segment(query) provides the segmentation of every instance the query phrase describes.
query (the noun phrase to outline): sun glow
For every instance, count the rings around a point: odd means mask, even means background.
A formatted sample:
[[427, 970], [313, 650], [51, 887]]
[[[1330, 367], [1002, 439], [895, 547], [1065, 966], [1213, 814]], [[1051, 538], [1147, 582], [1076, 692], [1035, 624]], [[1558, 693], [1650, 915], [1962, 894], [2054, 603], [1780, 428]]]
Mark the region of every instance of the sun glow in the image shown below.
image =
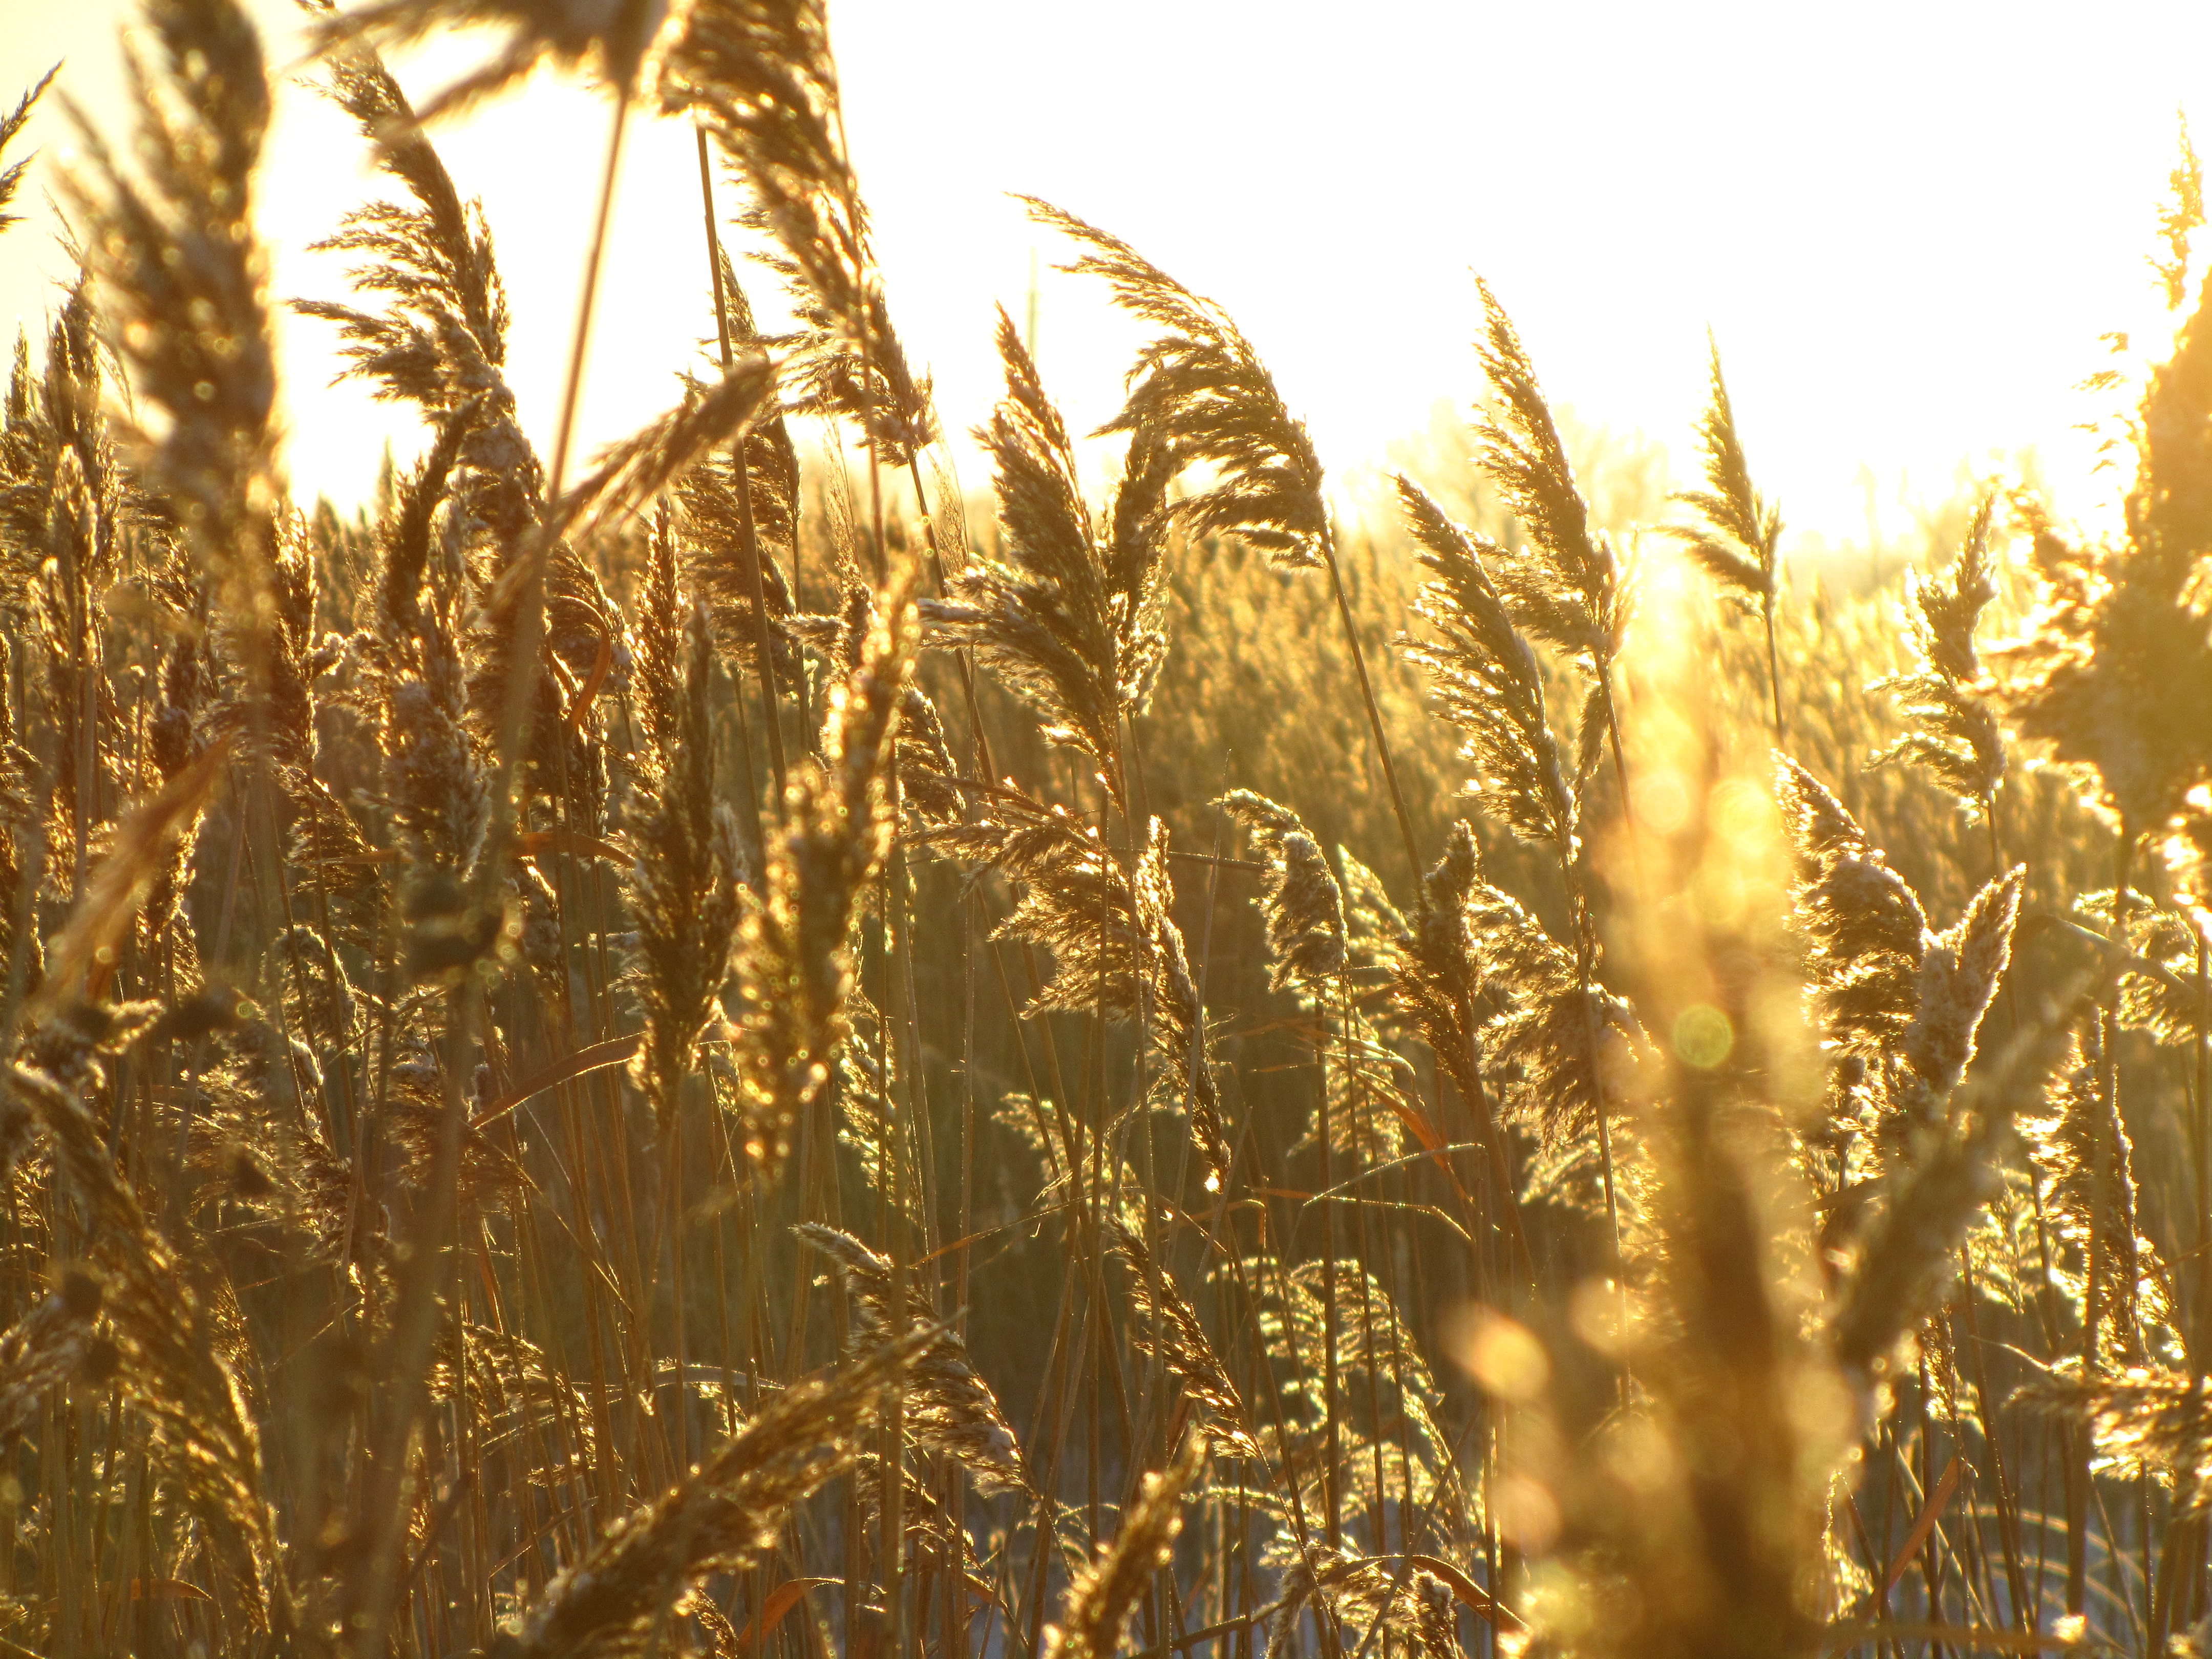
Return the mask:
[[[1314, 5], [1277, 8], [1264, 31], [1230, 4], [1040, 8], [992, 0], [938, 7], [848, 0], [833, 9], [855, 153], [902, 333], [933, 378], [946, 430], [960, 439], [995, 396], [991, 307], [1035, 322], [1041, 367], [1077, 426], [1112, 410], [1133, 337], [1094, 289], [1052, 270], [1060, 252], [1006, 192], [1039, 194], [1113, 230], [1234, 314], [1270, 365], [1340, 486], [1475, 390], [1476, 270], [1512, 311], [1553, 397], [1592, 426], [1660, 440], [1684, 476], [1709, 325], [1720, 342], [1754, 466], [1787, 517], [1786, 549], [1901, 535], [1960, 477], [2036, 470], [2068, 514], [2092, 514], [2111, 493], [2083, 424], [2120, 405], [2075, 388], [2107, 362], [2106, 333], [2154, 338], [2160, 309], [2143, 260], [2173, 149], [2175, 114], [2203, 101], [2184, 66], [2212, 56], [2212, 18], [2180, 5], [2115, 6], [2085, 32], [2052, 9], [1862, 7], [1843, 29], [1827, 15], [1734, 5], [1370, 8], [1358, 24]], [[440, 131], [449, 167], [489, 212], [515, 316], [510, 374], [533, 439], [550, 443], [609, 114], [603, 97], [544, 74]], [[665, 408], [713, 333], [690, 130], [641, 116], [630, 125], [577, 438], [584, 453]], [[342, 295], [343, 262], [307, 249], [374, 185], [346, 121], [296, 83], [282, 94], [263, 190], [278, 296]], [[378, 432], [404, 453], [420, 441], [412, 419], [327, 382], [336, 362], [325, 325], [283, 322], [294, 486], [350, 502], [372, 487]], [[105, 131], [117, 127], [120, 5], [4, 3], [8, 85], [67, 58], [59, 86]], [[70, 262], [52, 237], [21, 234], [0, 280], [0, 312], [34, 331]], [[54, 100], [32, 128], [42, 154], [25, 201], [42, 229], [58, 227], [46, 200], [76, 143]], [[443, 86], [471, 61], [466, 41], [402, 60], [403, 80], [418, 94]], [[273, 0], [256, 6], [278, 58], [300, 68], [297, 14]]]

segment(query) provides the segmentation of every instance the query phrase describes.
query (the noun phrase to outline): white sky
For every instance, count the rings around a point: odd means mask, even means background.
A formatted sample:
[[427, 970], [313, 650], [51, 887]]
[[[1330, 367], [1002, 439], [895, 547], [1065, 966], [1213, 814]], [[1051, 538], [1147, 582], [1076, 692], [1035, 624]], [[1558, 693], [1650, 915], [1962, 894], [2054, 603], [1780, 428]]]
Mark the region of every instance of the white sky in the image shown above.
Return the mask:
[[[1020, 0], [831, 0], [852, 140], [902, 335], [935, 375], [947, 427], [964, 432], [995, 392], [988, 330], [994, 300], [1020, 316], [1038, 240], [1003, 192], [1034, 191], [1114, 230], [1240, 319], [1333, 467], [1347, 475], [1425, 422], [1432, 403], [1475, 395], [1474, 268], [1486, 275], [1520, 325], [1551, 395], [1592, 422], [1650, 432], [1686, 458], [1708, 324], [1720, 338], [1755, 472], [1798, 532], [1862, 537], [1869, 470], [1893, 528], [1907, 500], [1941, 497], [1962, 463], [1980, 470], [2034, 444], [2067, 511], [2093, 508], [2087, 441], [2069, 429], [2104, 408], [2071, 387], [2108, 361], [2098, 337], [2156, 317], [2146, 258], [2174, 149], [2174, 112], [2212, 107], [2212, 8], [2172, 3], [1542, 4], [1122, 0], [1113, 6]], [[440, 136], [460, 188], [485, 200], [515, 315], [511, 377], [540, 443], [549, 441], [606, 118], [591, 94], [544, 77]], [[633, 126], [580, 428], [584, 451], [664, 407], [710, 321], [690, 131], [643, 121]], [[340, 295], [337, 262], [301, 251], [362, 196], [368, 181], [342, 118], [297, 93], [283, 98], [262, 192], [279, 295]], [[383, 434], [411, 446], [408, 422], [349, 391], [330, 392], [326, 328], [287, 322], [291, 473], [299, 489], [357, 500], [374, 478]], [[67, 56], [62, 85], [117, 133], [116, 0], [0, 0], [0, 97]], [[1073, 421], [1092, 424], [1115, 407], [1131, 339], [1095, 289], [1045, 271], [1040, 360]], [[57, 101], [34, 124], [33, 220], [0, 241], [0, 321], [37, 326], [65, 265], [39, 198], [70, 145]], [[441, 85], [477, 49], [465, 43], [402, 68], [416, 94]], [[253, 0], [287, 60], [298, 13], [276, 0]]]

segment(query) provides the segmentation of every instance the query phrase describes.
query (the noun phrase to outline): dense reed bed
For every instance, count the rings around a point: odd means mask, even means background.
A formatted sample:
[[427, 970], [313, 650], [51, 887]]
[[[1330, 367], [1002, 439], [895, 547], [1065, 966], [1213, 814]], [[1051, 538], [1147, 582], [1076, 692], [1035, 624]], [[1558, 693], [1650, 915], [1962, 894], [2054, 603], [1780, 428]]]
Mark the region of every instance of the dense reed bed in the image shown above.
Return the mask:
[[[270, 70], [236, 0], [147, 0], [131, 143], [89, 122], [70, 203], [84, 273], [16, 355], [0, 440], [0, 1653], [1245, 1658], [2212, 1651], [2212, 295], [2187, 265], [2200, 190], [2186, 156], [2162, 233], [2175, 345], [2135, 386], [2125, 525], [2087, 538], [2022, 491], [1989, 492], [1900, 588], [1839, 599], [1798, 576], [1714, 355], [1698, 488], [1629, 523], [1595, 509], [1507, 309], [1484, 287], [1464, 472], [1401, 481], [1389, 514], [1340, 523], [1321, 457], [1231, 315], [1072, 211], [1031, 204], [1098, 295], [1144, 324], [1102, 495], [1015, 325], [1001, 319], [990, 499], [964, 500], [877, 269], [820, 0], [701, 0], [677, 8], [385, 0], [323, 18], [317, 74], [379, 160], [387, 193], [331, 227], [350, 289], [294, 300], [427, 434], [358, 516], [298, 507], [287, 489], [255, 191]], [[469, 21], [497, 33], [452, 110], [549, 61], [605, 89], [614, 167], [625, 122], [681, 118], [701, 133], [700, 361], [681, 404], [608, 453], [570, 465], [576, 363], [550, 456], [518, 423], [495, 246], [379, 52]], [[34, 92], [1, 128], [0, 209], [17, 188]]]

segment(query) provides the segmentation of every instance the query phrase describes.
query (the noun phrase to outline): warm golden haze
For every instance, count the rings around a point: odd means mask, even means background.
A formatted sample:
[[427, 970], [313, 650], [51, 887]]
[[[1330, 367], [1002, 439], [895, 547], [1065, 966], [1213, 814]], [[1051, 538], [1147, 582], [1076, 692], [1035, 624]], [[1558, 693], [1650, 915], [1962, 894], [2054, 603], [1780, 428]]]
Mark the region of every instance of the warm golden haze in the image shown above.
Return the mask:
[[[2212, 1626], [2212, 306], [2201, 162], [2162, 112], [2165, 204], [2012, 268], [2021, 296], [2111, 260], [2128, 361], [2069, 392], [2063, 318], [1942, 323], [1947, 266], [1883, 289], [1862, 253], [1780, 269], [1866, 185], [1942, 165], [2002, 90], [2118, 110], [2100, 65], [2185, 63], [2195, 25], [2118, 13], [2054, 72], [2023, 17], [1986, 33], [1900, 13], [1879, 51], [1757, 15], [1451, 18], [1012, 12], [913, 100], [948, 9], [828, 14], [822, 0], [392, 0], [264, 17], [242, 0], [143, 0], [131, 70], [44, 167], [73, 231], [0, 404], [0, 1653], [751, 1659], [1907, 1659], [1994, 1651], [2203, 1659]], [[1966, 349], [2004, 326], [2018, 382], [2103, 409], [2104, 512], [2026, 464], [1929, 496], [1908, 557], [1883, 526], [1838, 556], [1811, 473], [1844, 477], [1856, 396], [1908, 446], [2003, 389]], [[63, 88], [29, 73], [0, 113], [0, 267], [39, 242], [13, 216]], [[1393, 412], [1455, 306], [1473, 349], [1426, 428]], [[1853, 165], [1810, 166], [1830, 85], [1784, 64], [1862, 71]], [[1011, 237], [963, 219], [963, 168], [1029, 167]], [[2118, 199], [2125, 122], [2058, 145]], [[1654, 424], [1624, 388], [1669, 363], [1687, 405]], [[1054, 276], [1010, 297], [994, 274], [1035, 246]], [[1383, 478], [1350, 459], [1387, 432], [1406, 465]], [[1447, 164], [1485, 214], [1437, 210]], [[1710, 336], [1667, 313], [1717, 295]]]
[[[2155, 340], [2160, 304], [2142, 258], [2180, 111], [2212, 122], [2194, 67], [2212, 52], [2212, 27], [2193, 6], [2102, 6], [2094, 28], [2072, 8], [1881, 5], [1838, 14], [1727, 4], [1486, 9], [1394, 0], [1359, 21], [1304, 4], [1275, 8], [1258, 27], [1245, 8], [1152, 1], [1115, 8], [856, 0], [836, 15], [854, 150], [876, 198], [887, 284], [975, 484], [981, 459], [963, 442], [996, 395], [982, 352], [995, 302], [1024, 323], [1031, 271], [1040, 272], [1039, 351], [1083, 431], [1108, 416], [1133, 335], [1104, 321], [1006, 193], [1037, 193], [1116, 228], [1180, 277], [1236, 308], [1336, 474], [1380, 466], [1441, 399], [1464, 412], [1480, 313], [1468, 273], [1481, 272], [1513, 309], [1561, 398], [1589, 422], [1662, 441], [1690, 477], [1707, 327], [1717, 331], [1768, 489], [1786, 506], [1793, 548], [1881, 539], [1909, 556], [1923, 551], [1921, 520], [1972, 475], [2007, 471], [2029, 447], [2069, 517], [2117, 501], [2077, 424], [2123, 409], [2073, 389], [2106, 364], [2107, 331]], [[575, 81], [548, 73], [439, 132], [462, 190], [487, 201], [515, 304], [515, 381], [526, 431], [550, 444], [586, 231], [575, 187], [599, 163], [605, 114]], [[703, 248], [671, 239], [696, 198], [688, 131], [641, 118], [631, 135], [609, 255], [609, 283], [635, 300], [599, 318], [580, 434], [586, 452], [647, 419], [702, 343]], [[261, 216], [280, 294], [319, 294], [337, 280], [332, 261], [304, 254], [369, 181], [341, 118], [281, 83]], [[283, 323], [296, 484], [351, 507], [371, 490], [380, 434], [413, 428], [355, 390], [324, 388], [334, 366], [325, 331]], [[0, 63], [21, 83], [66, 58], [61, 87], [104, 124], [122, 93], [114, 43], [128, 5], [3, 0]], [[40, 200], [71, 141], [56, 107], [27, 136], [41, 149], [18, 255], [0, 277], [0, 319], [37, 329], [49, 282], [67, 276]], [[448, 84], [485, 52], [436, 43], [399, 57], [401, 80], [419, 96]], [[254, 0], [279, 68], [299, 67], [302, 24], [287, 0]]]

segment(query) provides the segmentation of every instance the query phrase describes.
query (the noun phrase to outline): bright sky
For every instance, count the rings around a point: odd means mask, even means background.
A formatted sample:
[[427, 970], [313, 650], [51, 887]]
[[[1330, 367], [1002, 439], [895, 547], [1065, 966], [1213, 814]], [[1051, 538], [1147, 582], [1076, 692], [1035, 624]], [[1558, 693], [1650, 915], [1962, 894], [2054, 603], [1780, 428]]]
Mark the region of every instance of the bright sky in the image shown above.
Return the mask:
[[[1686, 468], [1709, 324], [1720, 338], [1755, 473], [1799, 532], [1862, 538], [1869, 473], [1893, 529], [1910, 522], [1902, 502], [1942, 497], [1961, 463], [1982, 471], [2033, 444], [2068, 512], [2094, 507], [2087, 441], [2069, 428], [2105, 408], [2071, 387], [2108, 361], [2098, 337], [2157, 317], [2146, 258], [2175, 149], [2175, 110], [2212, 111], [2212, 8], [2179, 3], [1626, 4], [1165, 0], [1040, 5], [1034, 0], [831, 0], [851, 137], [902, 335], [934, 374], [947, 427], [972, 427], [995, 393], [989, 307], [1022, 312], [1036, 252], [1042, 259], [1041, 366], [1074, 422], [1093, 423], [1114, 408], [1131, 339], [1092, 288], [1050, 273], [1053, 257], [1003, 192], [1036, 192], [1115, 231], [1239, 318], [1334, 468], [1347, 475], [1425, 422], [1434, 401], [1475, 396], [1474, 269], [1484, 272], [1516, 319], [1552, 396], [1590, 422], [1661, 438]], [[602, 102], [544, 76], [440, 137], [450, 168], [489, 213], [515, 317], [511, 377], [540, 443], [549, 441], [606, 122]], [[579, 437], [586, 451], [664, 408], [711, 324], [690, 131], [642, 120], [632, 129]], [[337, 262], [304, 252], [368, 187], [357, 143], [331, 111], [297, 92], [283, 100], [262, 192], [279, 295], [339, 295]], [[327, 329], [285, 324], [295, 484], [349, 501], [370, 487], [384, 435], [410, 447], [408, 422], [347, 390], [331, 392]], [[114, 43], [120, 0], [0, 0], [0, 96], [67, 56], [62, 82], [110, 132], [122, 131]], [[33, 219], [0, 243], [0, 319], [37, 326], [65, 265], [38, 200]], [[33, 125], [35, 198], [71, 147], [57, 102]], [[472, 58], [468, 44], [402, 66], [411, 91], [432, 91]], [[277, 0], [252, 0], [283, 60], [296, 48], [296, 10]]]

